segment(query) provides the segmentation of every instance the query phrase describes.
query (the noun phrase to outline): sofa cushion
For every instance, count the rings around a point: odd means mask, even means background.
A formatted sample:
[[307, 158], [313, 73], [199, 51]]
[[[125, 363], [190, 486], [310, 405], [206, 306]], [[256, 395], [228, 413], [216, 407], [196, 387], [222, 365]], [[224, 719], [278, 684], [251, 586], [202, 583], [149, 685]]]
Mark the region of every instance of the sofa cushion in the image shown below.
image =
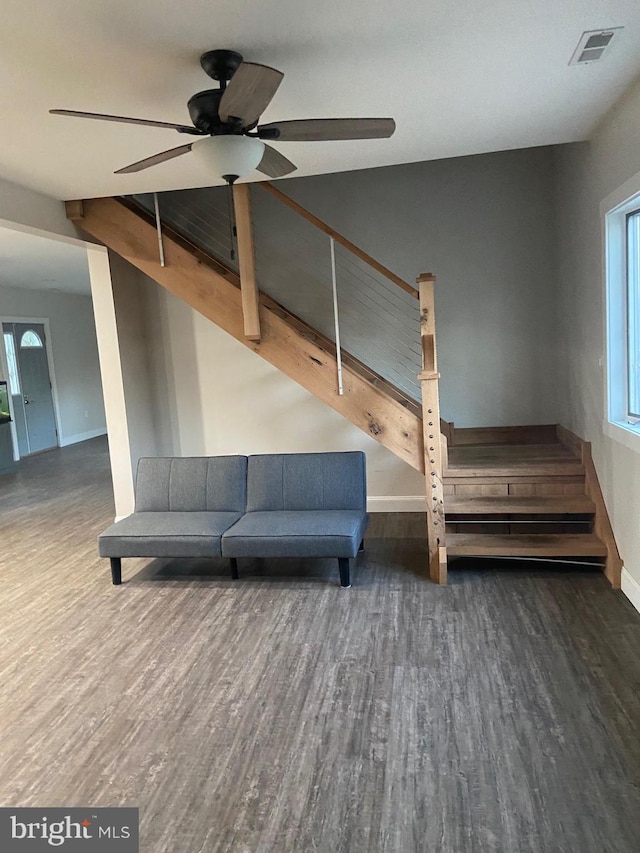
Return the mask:
[[366, 491], [365, 456], [362, 451], [346, 452], [254, 455], [248, 459], [247, 512], [277, 511], [332, 510], [366, 510]]
[[136, 481], [136, 512], [241, 512], [245, 511], [247, 456], [221, 456], [217, 457], [188, 457], [180, 458], [146, 457], [139, 460]]
[[103, 557], [221, 557], [221, 535], [242, 516], [240, 512], [136, 512], [106, 529], [99, 537], [99, 554]]
[[228, 557], [355, 557], [368, 522], [368, 515], [356, 510], [315, 510], [311, 511], [284, 511], [248, 512], [222, 535], [222, 555]]

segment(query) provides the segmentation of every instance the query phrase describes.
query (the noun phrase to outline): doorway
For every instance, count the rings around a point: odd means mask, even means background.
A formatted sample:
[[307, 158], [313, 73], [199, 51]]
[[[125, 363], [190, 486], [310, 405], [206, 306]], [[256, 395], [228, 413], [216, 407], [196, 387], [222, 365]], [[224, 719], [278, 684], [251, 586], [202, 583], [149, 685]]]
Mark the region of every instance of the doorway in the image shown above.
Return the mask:
[[47, 330], [44, 322], [23, 320], [12, 322], [3, 322], [2, 327], [15, 429], [15, 436], [19, 458], [58, 446], [58, 440], [47, 341]]

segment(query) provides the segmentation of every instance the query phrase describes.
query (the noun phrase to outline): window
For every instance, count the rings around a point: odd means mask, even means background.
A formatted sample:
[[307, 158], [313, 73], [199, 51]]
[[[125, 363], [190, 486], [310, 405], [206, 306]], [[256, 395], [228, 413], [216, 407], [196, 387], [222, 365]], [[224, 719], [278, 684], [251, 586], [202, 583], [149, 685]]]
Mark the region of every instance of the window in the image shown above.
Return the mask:
[[602, 201], [601, 210], [605, 241], [606, 337], [606, 412], [604, 428], [606, 434], [633, 449], [640, 450], [640, 173]]
[[20, 342], [20, 348], [42, 348], [43, 343], [39, 335], [33, 330], [27, 330], [22, 335]]
[[15, 347], [13, 334], [5, 332], [4, 335], [5, 350], [7, 358], [8, 372], [9, 387], [11, 395], [15, 396], [20, 394], [20, 385], [17, 364]]
[[629, 421], [640, 422], [640, 209], [628, 213], [626, 217], [626, 264], [627, 268], [626, 295], [627, 333], [627, 414]]

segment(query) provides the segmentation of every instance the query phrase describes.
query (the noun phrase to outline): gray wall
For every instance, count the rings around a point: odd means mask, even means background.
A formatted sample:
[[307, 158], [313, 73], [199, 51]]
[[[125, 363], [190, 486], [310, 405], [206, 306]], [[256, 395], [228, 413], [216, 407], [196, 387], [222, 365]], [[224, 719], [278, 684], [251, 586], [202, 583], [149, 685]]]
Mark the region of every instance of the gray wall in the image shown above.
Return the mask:
[[106, 427], [93, 312], [91, 297], [79, 295], [21, 288], [0, 287], [0, 317], [49, 318], [51, 341], [60, 417], [60, 444], [66, 444], [106, 432]]
[[623, 589], [640, 608], [640, 455], [637, 441], [628, 446], [605, 433], [605, 329], [604, 252], [600, 211], [601, 202], [635, 175], [640, 176], [640, 79], [614, 107], [594, 133], [589, 143], [558, 148], [555, 153], [557, 192], [557, 243], [559, 255], [561, 375], [562, 423], [592, 443], [594, 460], [620, 552], [624, 562]]
[[509, 425], [558, 421], [556, 286], [554, 250], [554, 180], [551, 148], [537, 148], [284, 181], [278, 187], [410, 283], [420, 272], [431, 271], [437, 276], [436, 301], [442, 416], [461, 426]]
[[156, 455], [156, 426], [154, 417], [152, 385], [154, 380], [151, 371], [147, 313], [145, 309], [145, 289], [150, 284], [156, 288], [160, 286], [151, 282], [139, 271], [115, 253], [109, 251], [109, 256], [118, 338], [126, 407], [131, 463], [134, 475], [140, 456]]

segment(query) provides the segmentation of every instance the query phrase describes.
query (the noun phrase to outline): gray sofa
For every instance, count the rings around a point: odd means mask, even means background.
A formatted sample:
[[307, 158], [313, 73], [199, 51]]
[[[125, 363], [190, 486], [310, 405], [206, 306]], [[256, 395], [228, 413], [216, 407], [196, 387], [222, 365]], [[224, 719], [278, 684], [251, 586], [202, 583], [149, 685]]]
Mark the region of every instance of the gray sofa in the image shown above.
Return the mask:
[[134, 514], [106, 528], [99, 538], [99, 556], [110, 558], [113, 584], [121, 584], [121, 558], [126, 557], [226, 557], [230, 559], [232, 578], [238, 579], [238, 557], [329, 557], [338, 559], [341, 586], [350, 587], [349, 559], [355, 557], [361, 545], [367, 524], [365, 456], [362, 452], [324, 453], [172, 458], [142, 458], [138, 465]]

